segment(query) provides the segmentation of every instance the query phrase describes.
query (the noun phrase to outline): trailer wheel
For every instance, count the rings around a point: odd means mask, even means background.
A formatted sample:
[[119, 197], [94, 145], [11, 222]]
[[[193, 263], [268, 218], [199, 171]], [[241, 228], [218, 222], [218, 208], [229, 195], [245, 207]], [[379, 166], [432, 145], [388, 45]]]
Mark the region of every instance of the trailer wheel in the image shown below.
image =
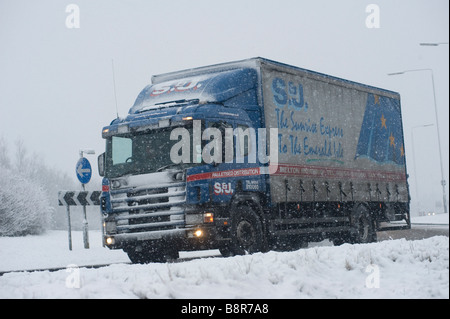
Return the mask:
[[231, 230], [231, 242], [229, 247], [222, 249], [224, 254], [233, 255], [241, 255], [264, 251], [266, 250], [265, 237], [263, 231], [263, 227], [260, 219], [251, 206], [247, 205], [243, 205], [238, 207], [237, 207], [235, 212], [233, 212]]
[[358, 205], [355, 209], [352, 218], [352, 222], [353, 230], [351, 238], [351, 243], [367, 243], [376, 242], [377, 238], [374, 225], [369, 209], [366, 205]]

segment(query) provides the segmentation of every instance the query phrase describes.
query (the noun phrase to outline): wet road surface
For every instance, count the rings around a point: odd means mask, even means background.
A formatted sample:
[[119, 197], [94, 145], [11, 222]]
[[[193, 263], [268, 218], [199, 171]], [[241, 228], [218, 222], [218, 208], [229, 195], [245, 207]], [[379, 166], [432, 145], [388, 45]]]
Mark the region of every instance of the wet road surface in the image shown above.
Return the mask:
[[377, 232], [378, 241], [397, 239], [404, 238], [408, 240], [415, 240], [427, 238], [435, 236], [449, 236], [449, 225], [441, 225], [433, 224], [435, 225], [423, 224], [412, 224], [411, 229], [405, 230], [385, 231]]

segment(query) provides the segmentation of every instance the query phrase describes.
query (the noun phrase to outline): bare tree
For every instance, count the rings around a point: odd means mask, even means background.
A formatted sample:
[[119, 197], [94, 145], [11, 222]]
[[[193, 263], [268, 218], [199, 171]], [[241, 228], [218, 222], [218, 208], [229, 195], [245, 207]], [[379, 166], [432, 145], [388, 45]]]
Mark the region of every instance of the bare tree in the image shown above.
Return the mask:
[[8, 150], [8, 146], [4, 137], [5, 136], [0, 136], [0, 166], [4, 167], [5, 168], [11, 168], [11, 164], [9, 159]]
[[15, 143], [16, 151], [15, 156], [14, 167], [17, 172], [26, 172], [27, 168], [27, 151], [23, 141], [20, 137], [19, 139], [17, 139]]

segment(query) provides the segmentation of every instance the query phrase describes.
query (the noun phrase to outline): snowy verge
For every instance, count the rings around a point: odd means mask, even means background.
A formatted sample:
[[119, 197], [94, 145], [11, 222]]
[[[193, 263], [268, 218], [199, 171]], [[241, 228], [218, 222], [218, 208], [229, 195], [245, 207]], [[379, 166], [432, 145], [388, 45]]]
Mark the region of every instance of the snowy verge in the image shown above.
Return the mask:
[[27, 270], [64, 267], [71, 264], [75, 264], [80, 266], [85, 265], [105, 264], [123, 262], [131, 262], [126, 254], [121, 250], [111, 250], [101, 245], [101, 231], [91, 231], [88, 233], [90, 248], [85, 250], [84, 248], [82, 231], [72, 231], [72, 252], [68, 247], [68, 235], [67, 231], [48, 231], [41, 235], [30, 235], [22, 237], [0, 237], [0, 272], [14, 270]]
[[448, 213], [446, 214], [439, 214], [428, 216], [419, 216], [411, 217], [411, 223], [414, 224], [426, 224], [445, 225], [449, 225], [449, 215]]
[[272, 252], [226, 258], [208, 258], [176, 263], [138, 265], [118, 264], [96, 269], [74, 268], [53, 272], [8, 273], [0, 277], [0, 298], [214, 298], [348, 298], [449, 298], [449, 237], [439, 236], [421, 240], [409, 241], [402, 239], [362, 245], [351, 245], [347, 244], [337, 247], [316, 247], [290, 252]]

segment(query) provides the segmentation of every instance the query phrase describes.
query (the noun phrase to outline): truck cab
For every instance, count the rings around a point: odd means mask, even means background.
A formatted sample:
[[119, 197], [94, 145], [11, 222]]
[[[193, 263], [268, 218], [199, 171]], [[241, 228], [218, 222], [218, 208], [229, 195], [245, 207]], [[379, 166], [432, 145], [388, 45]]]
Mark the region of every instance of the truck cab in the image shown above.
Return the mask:
[[[102, 213], [104, 217], [104, 239], [107, 247], [124, 249], [132, 261], [141, 262], [164, 260], [176, 258], [179, 250], [219, 248], [225, 251], [230, 239], [229, 233], [231, 224], [227, 210], [232, 199], [247, 191], [261, 194], [261, 200], [266, 200], [265, 176], [259, 174], [260, 162], [249, 163], [249, 137], [239, 138], [233, 134], [235, 130], [261, 127], [262, 115], [258, 100], [258, 73], [250, 67], [227, 70], [215, 71], [200, 75], [192, 74], [185, 78], [180, 74], [153, 79], [153, 83], [142, 90], [126, 118], [113, 120], [110, 125], [103, 128], [103, 137], [106, 141], [106, 152], [99, 157], [100, 172], [104, 175], [102, 190]], [[218, 144], [208, 136], [208, 128], [216, 129], [226, 136], [225, 129], [232, 134], [228, 134], [230, 145], [224, 140], [221, 147], [207, 144]], [[181, 162], [175, 164], [172, 158], [181, 158]], [[219, 178], [211, 178], [216, 173], [223, 175]], [[242, 182], [242, 176], [246, 176], [246, 183]], [[175, 136], [176, 129], [181, 133]], [[182, 143], [178, 149], [176, 143]]]

